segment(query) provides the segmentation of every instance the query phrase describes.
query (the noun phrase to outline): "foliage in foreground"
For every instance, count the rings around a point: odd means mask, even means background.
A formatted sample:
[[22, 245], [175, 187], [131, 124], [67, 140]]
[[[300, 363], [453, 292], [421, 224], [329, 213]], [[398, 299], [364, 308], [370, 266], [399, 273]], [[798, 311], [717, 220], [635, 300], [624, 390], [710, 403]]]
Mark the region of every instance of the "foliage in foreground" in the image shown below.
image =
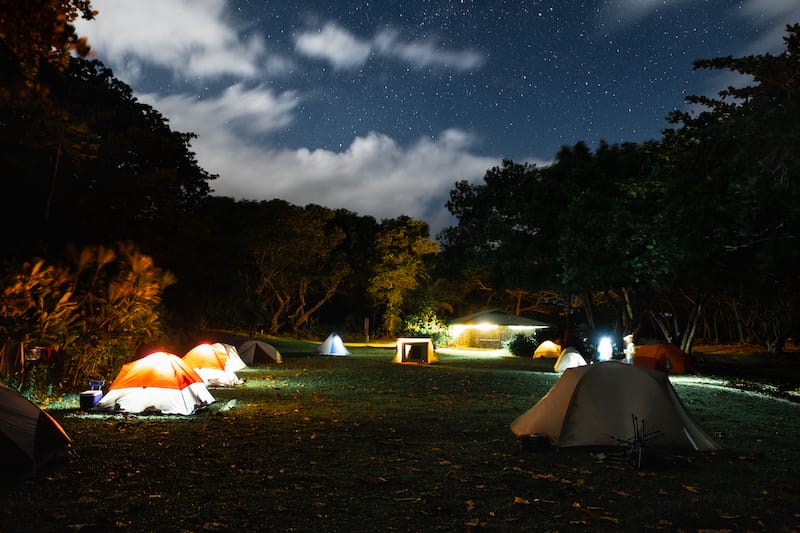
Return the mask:
[[54, 351], [54, 359], [47, 366], [47, 370], [11, 376], [17, 387], [38, 392], [49, 389], [54, 385], [65, 387], [85, 383], [90, 377], [113, 374], [143, 342], [156, 338], [161, 332], [158, 308], [164, 288], [174, 282], [172, 275], [156, 267], [150, 257], [143, 254], [131, 244], [119, 244], [115, 249], [100, 247], [86, 247], [73, 253], [71, 265], [51, 265], [40, 259], [22, 264], [0, 284], [0, 337], [7, 341], [47, 347]]

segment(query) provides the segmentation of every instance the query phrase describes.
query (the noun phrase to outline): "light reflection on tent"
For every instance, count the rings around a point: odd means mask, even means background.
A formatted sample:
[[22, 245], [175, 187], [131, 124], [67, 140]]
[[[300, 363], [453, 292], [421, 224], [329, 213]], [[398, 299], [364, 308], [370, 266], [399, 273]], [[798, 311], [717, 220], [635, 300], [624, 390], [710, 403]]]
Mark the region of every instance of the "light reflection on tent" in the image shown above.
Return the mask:
[[106, 410], [118, 412], [137, 413], [151, 412], [165, 414], [178, 414], [187, 415], [214, 402], [214, 398], [208, 390], [202, 378], [178, 356], [162, 352], [156, 352], [137, 360], [123, 365], [118, 375], [110, 386], [109, 390], [97, 405], [94, 410]]

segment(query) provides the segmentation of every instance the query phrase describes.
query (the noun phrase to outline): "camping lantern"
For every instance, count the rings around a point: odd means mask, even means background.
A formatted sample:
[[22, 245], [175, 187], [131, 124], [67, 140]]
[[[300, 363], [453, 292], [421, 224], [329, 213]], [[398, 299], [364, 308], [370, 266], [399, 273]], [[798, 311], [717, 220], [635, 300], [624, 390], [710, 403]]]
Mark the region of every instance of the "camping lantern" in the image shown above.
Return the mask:
[[599, 342], [598, 346], [598, 350], [597, 359], [602, 362], [610, 361], [612, 357], [613, 347], [610, 337], [602, 337]]

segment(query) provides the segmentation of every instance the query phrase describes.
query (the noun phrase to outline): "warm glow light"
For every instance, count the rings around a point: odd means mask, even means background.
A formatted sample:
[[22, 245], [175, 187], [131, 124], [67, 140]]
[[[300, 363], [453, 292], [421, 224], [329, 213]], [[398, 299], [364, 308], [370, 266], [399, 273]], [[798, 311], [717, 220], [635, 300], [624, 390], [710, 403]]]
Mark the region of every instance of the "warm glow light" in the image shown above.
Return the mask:
[[468, 330], [472, 329], [476, 329], [482, 331], [486, 331], [493, 330], [499, 328], [499, 326], [495, 324], [487, 323], [481, 323], [477, 324], [464, 324], [454, 325], [449, 328], [454, 336], [457, 336]]

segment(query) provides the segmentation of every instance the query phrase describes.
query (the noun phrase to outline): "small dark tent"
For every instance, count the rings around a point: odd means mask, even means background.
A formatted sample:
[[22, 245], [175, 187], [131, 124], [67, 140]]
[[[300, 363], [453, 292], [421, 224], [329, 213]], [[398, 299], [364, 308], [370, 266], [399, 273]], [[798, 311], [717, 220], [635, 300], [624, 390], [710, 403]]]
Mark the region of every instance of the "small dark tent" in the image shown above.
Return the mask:
[[282, 357], [279, 351], [273, 346], [265, 342], [258, 340], [252, 339], [243, 342], [239, 347], [238, 352], [240, 357], [245, 364], [262, 363], [282, 363]]
[[56, 420], [22, 395], [10, 388], [0, 384], [0, 471], [17, 475], [32, 475], [52, 461], [66, 457], [71, 444], [71, 439]]
[[346, 348], [341, 337], [340, 338], [336, 332], [332, 332], [321, 344], [318, 348], [318, 353], [323, 355], [340, 356], [348, 356], [349, 352]]

